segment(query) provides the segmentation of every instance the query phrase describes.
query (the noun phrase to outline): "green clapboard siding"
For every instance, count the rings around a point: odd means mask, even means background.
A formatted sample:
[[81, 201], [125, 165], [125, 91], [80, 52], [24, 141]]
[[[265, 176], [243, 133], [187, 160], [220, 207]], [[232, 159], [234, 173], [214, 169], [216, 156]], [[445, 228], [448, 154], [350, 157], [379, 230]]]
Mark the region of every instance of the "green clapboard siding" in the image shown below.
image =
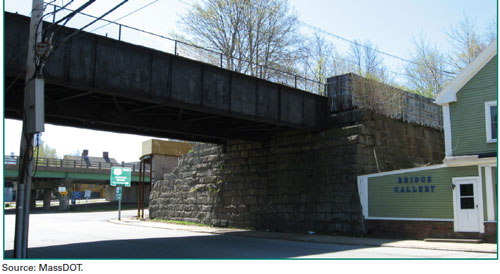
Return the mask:
[[[375, 177], [368, 178], [368, 199], [369, 217], [406, 218], [423, 218], [446, 219], [453, 219], [453, 193], [451, 187], [453, 177], [461, 177], [478, 176], [478, 170], [477, 166], [471, 166], [467, 167], [462, 167], [444, 168]], [[394, 192], [397, 187], [399, 192], [401, 187], [415, 187], [417, 191], [408, 193]], [[410, 178], [419, 178], [426, 177], [426, 183], [419, 182], [417, 183], [411, 183]], [[425, 186], [429, 187], [434, 186], [434, 192], [419, 192], [418, 191], [420, 186], [425, 191]], [[409, 182], [404, 183], [404, 178], [408, 178]], [[431, 183], [427, 182], [429, 175], [431, 178]], [[399, 184], [399, 177], [403, 182]]]
[[495, 57], [486, 64], [457, 94], [457, 102], [450, 104], [450, 110], [453, 156], [466, 155], [475, 155], [479, 153], [494, 152], [497, 150], [497, 143], [486, 143], [486, 136], [485, 113], [485, 102], [497, 100], [497, 58]]

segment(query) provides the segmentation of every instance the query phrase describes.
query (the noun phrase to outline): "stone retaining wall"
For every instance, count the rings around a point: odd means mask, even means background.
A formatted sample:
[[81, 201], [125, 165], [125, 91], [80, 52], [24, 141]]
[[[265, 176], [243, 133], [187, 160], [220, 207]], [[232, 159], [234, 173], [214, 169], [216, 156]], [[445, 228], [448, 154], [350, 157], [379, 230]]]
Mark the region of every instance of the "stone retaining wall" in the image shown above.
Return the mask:
[[184, 155], [174, 172], [165, 175], [164, 180], [154, 182], [150, 200], [150, 218], [156, 218], [194, 222], [223, 227], [227, 226], [276, 231], [302, 232], [309, 231], [345, 234], [359, 234], [363, 232], [362, 214], [357, 192], [356, 175], [366, 174], [438, 163], [444, 158], [443, 134], [440, 130], [406, 123], [364, 110], [351, 110], [331, 116], [329, 129], [318, 133], [289, 131], [275, 136], [269, 143], [254, 143], [239, 141], [230, 141], [225, 145], [196, 144], [191, 153]]

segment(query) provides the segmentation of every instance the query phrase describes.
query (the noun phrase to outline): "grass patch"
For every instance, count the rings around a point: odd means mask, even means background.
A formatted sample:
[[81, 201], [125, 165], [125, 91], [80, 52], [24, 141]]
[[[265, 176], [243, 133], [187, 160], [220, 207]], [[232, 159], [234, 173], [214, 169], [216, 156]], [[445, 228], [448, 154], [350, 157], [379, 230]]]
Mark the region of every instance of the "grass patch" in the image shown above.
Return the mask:
[[151, 221], [156, 222], [167, 223], [183, 225], [196, 226], [206, 227], [210, 227], [212, 226], [204, 224], [192, 222], [181, 221], [173, 220], [155, 219], [151, 219]]
[[229, 229], [248, 230], [254, 230], [254, 228], [248, 227], [239, 227], [229, 226], [225, 227], [208, 225], [199, 223], [183, 221], [172, 220], [158, 219], [150, 219], [148, 220], [154, 222], [167, 223], [176, 224], [190, 226], [209, 227], [225, 229]]
[[[86, 209], [84, 205], [83, 206], [79, 206], [65, 210], [63, 211], [68, 212], [99, 212], [114, 211], [118, 211], [118, 205], [116, 204], [106, 204], [108, 205], [88, 206]], [[125, 210], [136, 209], [137, 211], [137, 205], [131, 204], [127, 204], [123, 205], [122, 203], [121, 210]], [[149, 208], [145, 205], [144, 210], [146, 210]]]

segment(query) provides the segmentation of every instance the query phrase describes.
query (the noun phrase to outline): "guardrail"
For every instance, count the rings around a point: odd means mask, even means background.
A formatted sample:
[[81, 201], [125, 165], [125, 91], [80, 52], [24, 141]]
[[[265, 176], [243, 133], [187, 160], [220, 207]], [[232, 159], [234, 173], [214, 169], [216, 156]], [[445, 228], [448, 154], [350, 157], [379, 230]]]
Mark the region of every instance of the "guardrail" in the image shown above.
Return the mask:
[[[140, 163], [124, 163], [126, 162], [118, 163], [113, 163], [93, 161], [86, 162], [83, 158], [79, 160], [64, 159], [48, 158], [40, 157], [35, 159], [34, 160], [34, 165], [40, 167], [70, 168], [100, 169], [110, 170], [112, 166], [113, 167], [130, 167], [133, 172], [138, 172], [140, 167]], [[4, 165], [19, 165], [19, 156], [4, 156]], [[145, 170], [149, 173], [149, 168]]]

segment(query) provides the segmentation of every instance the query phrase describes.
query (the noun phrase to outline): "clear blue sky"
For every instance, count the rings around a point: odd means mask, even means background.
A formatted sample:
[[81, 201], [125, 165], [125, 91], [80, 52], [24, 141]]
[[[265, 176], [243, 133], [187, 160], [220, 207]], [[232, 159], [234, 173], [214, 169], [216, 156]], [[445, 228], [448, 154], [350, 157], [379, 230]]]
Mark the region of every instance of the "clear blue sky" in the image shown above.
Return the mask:
[[[348, 39], [370, 40], [381, 50], [407, 59], [412, 46], [411, 36], [422, 32], [426, 33], [430, 41], [437, 44], [443, 49], [447, 49], [448, 45], [443, 30], [463, 18], [464, 14], [475, 19], [480, 30], [484, 30], [497, 14], [497, 0], [415, 0], [411, 1], [397, 0], [290, 0], [291, 5], [297, 13], [301, 21]], [[139, 136], [128, 136], [77, 129], [70, 129], [48, 125], [41, 139], [49, 145], [56, 148], [60, 156], [79, 150], [89, 149], [92, 156], [101, 155], [102, 151], [109, 151], [111, 157], [116, 157], [118, 161], [136, 161], [140, 155], [142, 141], [150, 138]], [[166, 36], [172, 32], [179, 32], [179, 28], [176, 24], [179, 15], [189, 8], [193, 0], [161, 0], [119, 22]], [[19, 153], [20, 123], [16, 121], [6, 120], [5, 127], [5, 154]], [[31, 0], [5, 0], [4, 7], [6, 11], [28, 14], [31, 7]], [[148, 0], [137, 1], [132, 0], [106, 18], [114, 20], [152, 1]], [[99, 0], [85, 11], [99, 16], [104, 10], [117, 4], [121, 0]], [[113, 35], [117, 29], [109, 26], [97, 31]], [[341, 49], [346, 47], [345, 43], [330, 37], [332, 42], [338, 42], [337, 48]], [[71, 6], [75, 8], [85, 1], [77, 0]], [[69, 1], [56, 0], [58, 4]], [[69, 144], [68, 139], [75, 141]], [[124, 32], [124, 36], [130, 35]]]

